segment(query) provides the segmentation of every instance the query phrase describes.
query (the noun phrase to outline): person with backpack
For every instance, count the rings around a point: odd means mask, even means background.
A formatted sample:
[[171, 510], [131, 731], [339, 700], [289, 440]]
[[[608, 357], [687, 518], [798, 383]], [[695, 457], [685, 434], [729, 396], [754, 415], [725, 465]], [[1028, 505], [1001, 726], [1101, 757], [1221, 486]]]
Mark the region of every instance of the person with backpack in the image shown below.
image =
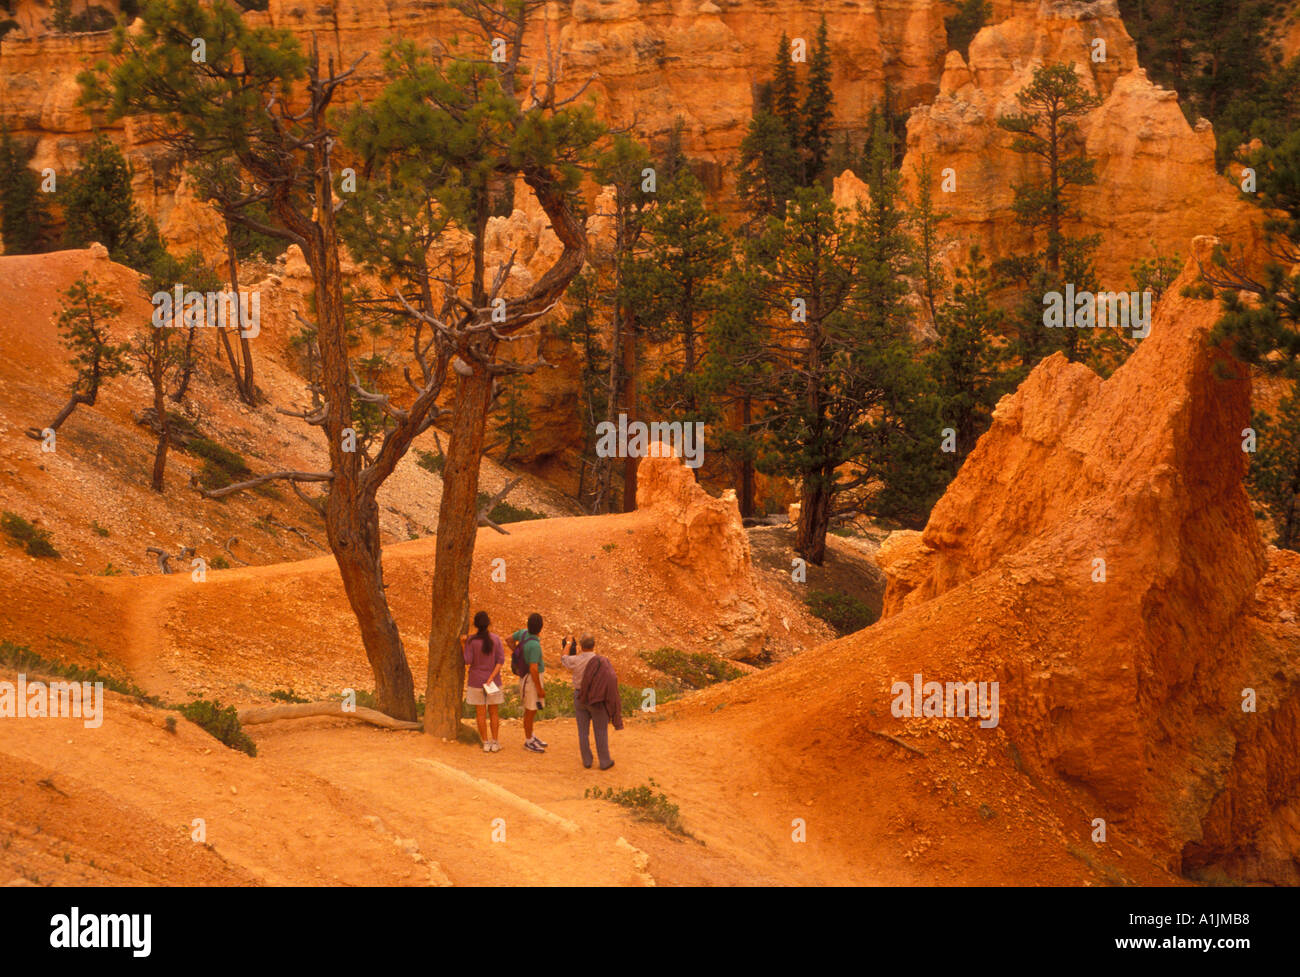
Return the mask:
[[[468, 667], [466, 683], [465, 701], [475, 707], [478, 729], [485, 752], [499, 752], [499, 707], [505, 696], [500, 686], [501, 672], [505, 661], [504, 650], [500, 636], [489, 631], [490, 621], [488, 614], [481, 610], [475, 614], [473, 621], [476, 631], [472, 637], [463, 634], [460, 638], [464, 662]], [[485, 712], [490, 713], [491, 739], [487, 736], [488, 730]]]
[[[615, 730], [623, 730], [621, 698], [618, 680], [611, 661], [606, 656], [594, 654], [594, 638], [584, 634], [583, 652], [591, 656], [582, 666], [580, 678], [574, 678], [581, 686], [575, 690], [575, 710], [578, 726], [580, 754], [585, 768], [591, 768], [593, 758], [588, 739], [588, 726], [592, 727], [601, 770], [608, 770], [615, 765], [608, 748], [608, 726], [612, 724]], [[570, 645], [570, 657], [579, 658], [583, 656], [572, 654], [576, 649]]]
[[521, 677], [520, 696], [524, 711], [525, 748], [533, 752], [544, 753], [548, 745], [534, 734], [535, 716], [545, 705], [542, 675], [545, 669], [539, 636], [544, 623], [541, 614], [534, 612], [527, 618], [527, 627], [516, 631], [507, 639], [512, 652], [512, 673]]

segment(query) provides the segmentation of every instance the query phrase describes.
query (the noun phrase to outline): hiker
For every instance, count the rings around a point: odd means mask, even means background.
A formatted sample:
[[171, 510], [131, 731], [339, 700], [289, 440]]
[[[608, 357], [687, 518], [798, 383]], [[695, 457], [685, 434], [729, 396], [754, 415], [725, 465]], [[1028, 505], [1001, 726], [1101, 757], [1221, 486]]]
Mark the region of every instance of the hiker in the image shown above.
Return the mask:
[[[499, 752], [499, 707], [503, 701], [504, 694], [500, 685], [501, 671], [505, 661], [504, 650], [500, 636], [489, 631], [490, 621], [488, 614], [481, 610], [475, 614], [473, 621], [476, 631], [472, 638], [466, 634], [460, 637], [464, 662], [469, 667], [466, 682], [465, 702], [475, 707], [478, 729], [485, 752]], [[485, 712], [490, 713], [491, 739], [487, 737], [487, 723]]]
[[562, 663], [573, 671], [575, 676], [575, 712], [577, 720], [580, 752], [584, 768], [592, 767], [593, 758], [588, 738], [588, 727], [592, 726], [601, 770], [608, 770], [615, 765], [608, 752], [608, 726], [612, 723], [615, 730], [623, 730], [623, 723], [618, 679], [609, 658], [594, 653], [595, 640], [593, 636], [584, 634], [581, 643], [581, 654], [571, 643], [568, 656], [562, 658]]
[[548, 745], [533, 733], [536, 713], [545, 707], [544, 690], [542, 675], [545, 669], [539, 636], [543, 626], [543, 617], [534, 611], [527, 619], [527, 627], [516, 631], [507, 639], [512, 653], [512, 671], [521, 678], [519, 694], [524, 711], [525, 748], [533, 752], [544, 753]]

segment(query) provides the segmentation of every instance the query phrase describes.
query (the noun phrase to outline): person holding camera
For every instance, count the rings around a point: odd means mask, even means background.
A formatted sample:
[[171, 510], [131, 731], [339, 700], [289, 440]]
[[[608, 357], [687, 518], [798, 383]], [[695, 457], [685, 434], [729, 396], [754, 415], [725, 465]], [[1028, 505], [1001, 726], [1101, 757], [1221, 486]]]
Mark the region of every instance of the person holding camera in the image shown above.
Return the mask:
[[584, 767], [589, 769], [594, 762], [589, 737], [589, 729], [593, 731], [601, 770], [607, 770], [614, 766], [608, 747], [608, 728], [612, 721], [615, 730], [623, 727], [617, 678], [609, 659], [594, 652], [595, 638], [589, 634], [583, 634], [580, 644], [571, 637], [562, 644], [561, 664], [573, 675], [575, 711], [581, 759]]

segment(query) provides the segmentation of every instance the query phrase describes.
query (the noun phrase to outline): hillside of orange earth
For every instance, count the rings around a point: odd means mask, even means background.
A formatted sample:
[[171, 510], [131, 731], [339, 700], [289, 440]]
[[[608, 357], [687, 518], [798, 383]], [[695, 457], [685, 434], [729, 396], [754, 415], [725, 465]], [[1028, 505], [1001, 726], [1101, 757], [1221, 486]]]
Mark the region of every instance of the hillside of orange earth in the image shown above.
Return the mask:
[[[0, 805], [0, 878], [16, 883], [366, 884], [527, 883], [674, 884], [1177, 882], [1137, 844], [1123, 837], [1100, 852], [1089, 847], [1081, 797], [1017, 773], [996, 739], [976, 735], [959, 720], [913, 742], [887, 739], [887, 706], [867, 697], [906, 654], [869, 631], [828, 646], [799, 626], [800, 610], [783, 585], [754, 570], [734, 499], [708, 497], [676, 458], [643, 460], [638, 511], [629, 514], [539, 521], [511, 527], [511, 536], [481, 532], [471, 586], [473, 604], [488, 607], [504, 630], [538, 607], [548, 616], [544, 640], [549, 682], [565, 682], [552, 637], [571, 629], [591, 629], [627, 683], [656, 682], [632, 650], [661, 644], [738, 654], [757, 639], [815, 644], [791, 661], [633, 716], [613, 740], [616, 766], [605, 772], [583, 770], [574, 747], [572, 719], [538, 723], [551, 749], [543, 756], [524, 751], [518, 720], [504, 721], [501, 752], [323, 718], [254, 725], [257, 758], [231, 751], [183, 720], [169, 732], [165, 712], [110, 693], [102, 727], [87, 730], [79, 720], [11, 719], [0, 724], [0, 773], [8, 788]], [[367, 673], [333, 568], [318, 560], [213, 572], [203, 584], [181, 576], [104, 579], [43, 575], [5, 601], [6, 623], [31, 637], [50, 628], [42, 653], [127, 677], [168, 701], [199, 693], [246, 706], [281, 688], [322, 696], [367, 684]], [[416, 673], [424, 667], [419, 606], [428, 594], [429, 543], [418, 541], [386, 547], [386, 579]], [[685, 836], [585, 794], [592, 787], [635, 788], [653, 783], [680, 811]], [[506, 582], [492, 582], [489, 566], [504, 559]], [[127, 860], [131, 842], [147, 852]]]
[[[217, 500], [204, 500], [190, 484], [204, 464], [198, 455], [174, 448], [168, 454], [165, 492], [156, 494], [149, 487], [155, 436], [135, 419], [153, 402], [148, 380], [135, 374], [106, 382], [95, 407], [79, 406], [59, 430], [53, 453], [23, 433], [30, 427], [44, 428], [66, 402], [74, 373], [55, 323], [63, 292], [84, 273], [123, 309], [112, 330], [119, 342], [150, 328], [152, 308], [135, 272], [109, 260], [101, 247], [41, 255], [0, 257], [0, 341], [7, 354], [0, 361], [0, 509], [11, 511], [52, 533], [64, 572], [96, 574], [111, 567], [126, 574], [159, 572], [155, 558], [145, 552], [152, 545], [174, 554], [187, 545], [210, 564], [219, 557], [231, 565], [276, 563], [325, 553], [325, 541], [318, 516], [284, 482]], [[318, 430], [276, 411], [310, 404], [287, 326], [294, 308], [305, 311], [307, 299], [294, 278], [282, 268], [263, 282], [261, 332], [252, 341], [255, 377], [264, 400], [254, 409], [239, 402], [224, 359], [218, 359], [216, 330], [200, 330], [201, 360], [182, 412], [202, 436], [241, 454], [252, 475], [281, 469], [319, 471], [328, 467]], [[442, 479], [418, 466], [417, 450], [436, 451], [436, 431], [423, 435], [380, 492], [382, 538], [387, 542], [427, 536], [436, 528]], [[530, 477], [509, 494], [508, 501], [546, 515], [568, 515], [577, 510], [571, 501]], [[516, 474], [485, 459], [480, 489], [495, 494]]]

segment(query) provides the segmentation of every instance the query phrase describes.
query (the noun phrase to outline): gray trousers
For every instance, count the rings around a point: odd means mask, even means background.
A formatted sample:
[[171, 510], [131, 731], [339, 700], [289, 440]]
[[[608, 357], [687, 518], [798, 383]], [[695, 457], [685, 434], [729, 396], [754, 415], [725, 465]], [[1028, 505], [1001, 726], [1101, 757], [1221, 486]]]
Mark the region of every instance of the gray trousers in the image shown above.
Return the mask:
[[587, 767], [591, 766], [593, 758], [588, 735], [589, 726], [593, 726], [597, 752], [602, 769], [608, 766], [613, 762], [609, 755], [608, 742], [609, 714], [604, 703], [594, 703], [588, 706], [575, 702], [575, 711], [577, 722], [579, 746], [583, 764]]

